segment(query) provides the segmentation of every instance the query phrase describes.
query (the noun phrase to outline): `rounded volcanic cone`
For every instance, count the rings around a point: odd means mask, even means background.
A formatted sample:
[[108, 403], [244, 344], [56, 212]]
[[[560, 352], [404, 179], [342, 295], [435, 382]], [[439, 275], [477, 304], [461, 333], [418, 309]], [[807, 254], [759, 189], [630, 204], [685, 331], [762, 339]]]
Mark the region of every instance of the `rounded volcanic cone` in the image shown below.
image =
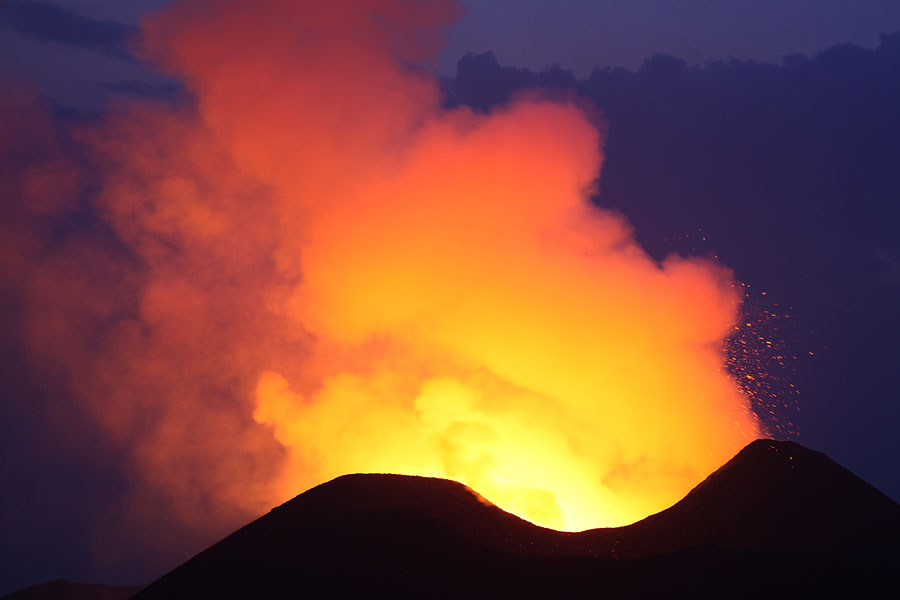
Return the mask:
[[460, 529], [488, 539], [493, 531], [507, 531], [509, 522], [530, 530], [538, 528], [483, 502], [463, 484], [445, 480], [409, 476], [368, 474], [343, 476], [308, 491], [254, 521], [151, 584], [135, 598], [281, 598], [308, 594], [347, 597], [386, 591], [405, 597], [444, 597], [465, 594], [472, 581], [486, 582], [496, 591], [510, 579], [510, 571], [518, 569], [516, 553], [505, 553], [475, 542]]

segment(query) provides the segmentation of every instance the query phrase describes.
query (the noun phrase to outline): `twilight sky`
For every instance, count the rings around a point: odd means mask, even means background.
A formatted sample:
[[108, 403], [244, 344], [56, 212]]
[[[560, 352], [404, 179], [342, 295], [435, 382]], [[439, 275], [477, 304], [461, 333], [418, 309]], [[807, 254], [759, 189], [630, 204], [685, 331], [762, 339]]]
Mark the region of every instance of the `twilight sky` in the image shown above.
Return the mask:
[[[312, 44], [303, 48], [327, 66], [315, 71], [303, 55], [271, 54], [272, 71], [242, 70], [244, 55], [264, 55], [279, 10], [221, 29], [234, 38], [191, 38], [207, 25], [202, 14], [184, 15], [185, 31], [154, 30], [156, 49], [183, 34], [182, 57], [152, 70], [133, 56], [140, 15], [169, 3], [164, 0], [8, 0], [0, 5], [0, 233], [0, 323], [9, 334], [0, 345], [0, 485], [9, 491], [0, 500], [1, 594], [54, 577], [125, 584], [145, 583], [246, 521], [259, 507], [241, 494], [265, 496], [270, 457], [286, 450], [234, 415], [250, 420], [245, 398], [219, 399], [253, 387], [267, 360], [298, 341], [265, 311], [253, 312], [234, 286], [278, 295], [265, 279], [269, 248], [264, 242], [198, 245], [156, 236], [191, 228], [207, 233], [229, 224], [202, 225], [206, 204], [193, 212], [157, 200], [228, 197], [238, 202], [215, 207], [244, 227], [261, 231], [297, 216], [241, 213], [241, 204], [280, 188], [315, 190], [317, 171], [297, 184], [289, 157], [317, 158], [266, 118], [292, 122], [292, 103], [278, 104], [279, 85], [257, 99], [246, 83], [271, 75], [288, 90], [302, 89], [307, 76], [343, 92], [338, 68], [351, 70], [349, 94], [338, 94], [363, 147], [381, 133], [369, 128], [369, 115], [386, 115], [398, 103], [413, 115], [428, 93], [392, 72], [330, 63], [333, 56]], [[464, 16], [450, 28], [436, 65], [444, 104], [494, 113], [520, 91], [538, 87], [590, 100], [604, 116], [604, 164], [593, 202], [630, 220], [635, 240], [658, 262], [671, 253], [719, 259], [747, 286], [742, 327], [731, 342], [729, 369], [754, 396], [752, 409], [773, 432], [822, 451], [894, 498], [900, 498], [897, 373], [900, 290], [900, 119], [900, 4], [894, 1], [688, 2], [637, 0], [628, 2], [468, 0]], [[220, 119], [242, 140], [243, 170], [235, 168], [206, 134]], [[259, 382], [276, 390], [256, 423], [265, 423], [292, 392], [278, 388], [291, 367], [275, 363], [279, 370]], [[225, 79], [215, 79], [220, 59], [239, 74], [239, 84], [216, 97]], [[206, 495], [207, 482], [246, 472], [237, 491], [223, 482], [221, 495]], [[275, 99], [246, 120], [228, 116], [242, 102], [266, 102]], [[277, 432], [284, 447], [318, 436], [314, 430]], [[358, 162], [356, 138], [339, 162], [320, 164], [320, 172]], [[278, 269], [289, 270], [290, 239], [273, 252]], [[251, 452], [237, 456], [215, 446], [216, 436]], [[270, 338], [243, 355], [234, 339]], [[204, 113], [196, 98], [217, 100], [221, 113]], [[200, 291], [178, 282], [186, 272], [204, 282]], [[588, 284], [567, 295], [595, 299]], [[223, 270], [210, 255], [233, 257]], [[396, 86], [408, 93], [382, 97]], [[273, 297], [253, 298], [269, 308]], [[251, 315], [233, 326], [233, 314]], [[325, 123], [344, 128], [344, 117]]]
[[[539, 70], [556, 63], [585, 77], [596, 67], [638, 68], [646, 58], [656, 53], [672, 54], [692, 65], [733, 58], [774, 63], [793, 53], [813, 54], [835, 44], [852, 43], [870, 49], [877, 44], [879, 34], [900, 29], [900, 4], [891, 0], [798, 0], [767, 2], [748, 0], [722, 0], [714, 2], [659, 0], [600, 1], [588, 0], [531, 0], [464, 0], [465, 14], [447, 33], [445, 47], [436, 66], [441, 74], [453, 76], [458, 59], [467, 53], [492, 51], [502, 64]], [[108, 88], [98, 90], [96, 82], [140, 81], [159, 84], [158, 80], [138, 67], [76, 46], [53, 43], [54, 24], [44, 28], [37, 24], [48, 17], [40, 10], [21, 11], [19, 6], [39, 3], [26, 0], [10, 0], [6, 13], [25, 13], [15, 20], [28, 32], [2, 25], [4, 34], [0, 41], [5, 64], [69, 104], [93, 105], [108, 97]], [[47, 0], [49, 4], [78, 15], [134, 27], [143, 13], [165, 5], [169, 0], [139, 0], [116, 2], [109, 0]], [[69, 28], [72, 39], [89, 38], [95, 33], [74, 23], [59, 23], [59, 30]]]
[[726, 60], [732, 57], [778, 63], [782, 57], [794, 53], [812, 54], [834, 44], [849, 42], [871, 48], [878, 42], [878, 34], [900, 28], [900, 5], [890, 0], [868, 0], [857, 2], [838, 0], [794, 0], [784, 1], [724, 0], [717, 1], [625, 0], [600, 1], [584, 0], [518, 2], [514, 0], [467, 0], [469, 12], [451, 32], [444, 69], [450, 69], [465, 52], [493, 51], [502, 64], [540, 70], [554, 63], [573, 69], [579, 76], [587, 76], [595, 66], [636, 68], [653, 53], [668, 53], [679, 57], [691, 64], [701, 64], [710, 59]]

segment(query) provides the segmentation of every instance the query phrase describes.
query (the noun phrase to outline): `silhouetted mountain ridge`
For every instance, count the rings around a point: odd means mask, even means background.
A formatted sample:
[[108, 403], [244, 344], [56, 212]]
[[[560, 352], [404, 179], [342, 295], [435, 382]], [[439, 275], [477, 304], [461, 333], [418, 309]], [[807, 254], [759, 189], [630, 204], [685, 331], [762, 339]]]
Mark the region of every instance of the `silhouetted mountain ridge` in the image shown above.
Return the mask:
[[762, 550], [813, 550], [871, 544], [891, 544], [900, 539], [900, 505], [822, 453], [811, 450], [793, 442], [758, 440], [750, 444], [671, 507], [623, 529], [623, 538], [633, 544], [627, 555], [635, 556], [672, 551], [681, 548], [710, 544], [728, 548]]
[[3, 600], [126, 600], [134, 596], [143, 586], [120, 587], [97, 584], [78, 583], [62, 579], [57, 579], [23, 589], [3, 597]]
[[762, 590], [771, 585], [813, 585], [823, 590], [840, 588], [848, 591], [885, 579], [899, 563], [900, 506], [824, 455], [791, 442], [760, 440], [750, 444], [670, 509], [625, 527], [570, 533], [540, 528], [487, 503], [462, 484], [442, 479], [382, 474], [346, 475], [311, 489], [269, 512], [148, 586], [135, 598], [224, 597], [275, 597], [312, 591], [347, 596], [374, 591], [421, 596], [478, 595], [510, 590], [573, 593], [601, 580], [606, 589], [653, 595], [676, 589], [704, 594], [753, 576], [757, 578], [747, 590]]

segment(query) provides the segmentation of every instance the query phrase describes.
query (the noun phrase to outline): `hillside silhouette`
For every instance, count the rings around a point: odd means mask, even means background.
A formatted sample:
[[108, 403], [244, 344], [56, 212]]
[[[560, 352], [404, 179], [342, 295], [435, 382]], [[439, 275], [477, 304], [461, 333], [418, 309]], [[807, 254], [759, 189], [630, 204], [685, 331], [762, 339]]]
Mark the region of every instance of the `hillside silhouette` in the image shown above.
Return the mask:
[[440, 479], [382, 474], [346, 475], [305, 492], [212, 546], [136, 594], [136, 599], [278, 597], [308, 593], [344, 596], [387, 593], [421, 597], [480, 596], [498, 593], [575, 594], [597, 589], [640, 596], [683, 594], [743, 596], [775, 590], [795, 590], [799, 593], [874, 590], [897, 575], [900, 505], [825, 456], [794, 443], [760, 440], [753, 442], [671, 508], [629, 526], [572, 533], [543, 529], [492, 506], [460, 483]]
[[78, 583], [62, 579], [57, 579], [25, 588], [4, 597], [4, 600], [126, 600], [133, 597], [143, 586], [122, 587], [94, 584]]

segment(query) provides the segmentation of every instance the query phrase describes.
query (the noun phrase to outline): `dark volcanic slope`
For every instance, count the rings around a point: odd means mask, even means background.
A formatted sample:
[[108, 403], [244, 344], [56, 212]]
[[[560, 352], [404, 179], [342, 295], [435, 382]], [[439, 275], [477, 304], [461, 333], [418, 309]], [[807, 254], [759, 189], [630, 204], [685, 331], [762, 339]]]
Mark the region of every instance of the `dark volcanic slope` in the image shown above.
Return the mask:
[[842, 591], [850, 593], [896, 576], [900, 527], [900, 506], [823, 455], [793, 443], [759, 440], [748, 446], [673, 507], [627, 527], [566, 533], [539, 528], [484, 502], [464, 486], [447, 480], [393, 475], [347, 475], [307, 491], [216, 544], [146, 588], [137, 598], [238, 597], [278, 597], [313, 592], [346, 596], [386, 592], [416, 596], [483, 595], [490, 593], [579, 593], [598, 585], [606, 591], [643, 596], [678, 592], [710, 595], [771, 592], [774, 585], [783, 592]]
[[3, 597], [2, 600], [125, 600], [134, 596], [143, 587], [116, 587], [97, 584], [91, 584], [77, 583], [61, 579], [57, 579], [23, 589]]
[[791, 442], [757, 440], [746, 447], [737, 455], [696, 487], [682, 500], [670, 508], [620, 530], [620, 556], [640, 556], [706, 544], [739, 549], [811, 550], [860, 545], [897, 543], [900, 538], [900, 505], [823, 454]]

